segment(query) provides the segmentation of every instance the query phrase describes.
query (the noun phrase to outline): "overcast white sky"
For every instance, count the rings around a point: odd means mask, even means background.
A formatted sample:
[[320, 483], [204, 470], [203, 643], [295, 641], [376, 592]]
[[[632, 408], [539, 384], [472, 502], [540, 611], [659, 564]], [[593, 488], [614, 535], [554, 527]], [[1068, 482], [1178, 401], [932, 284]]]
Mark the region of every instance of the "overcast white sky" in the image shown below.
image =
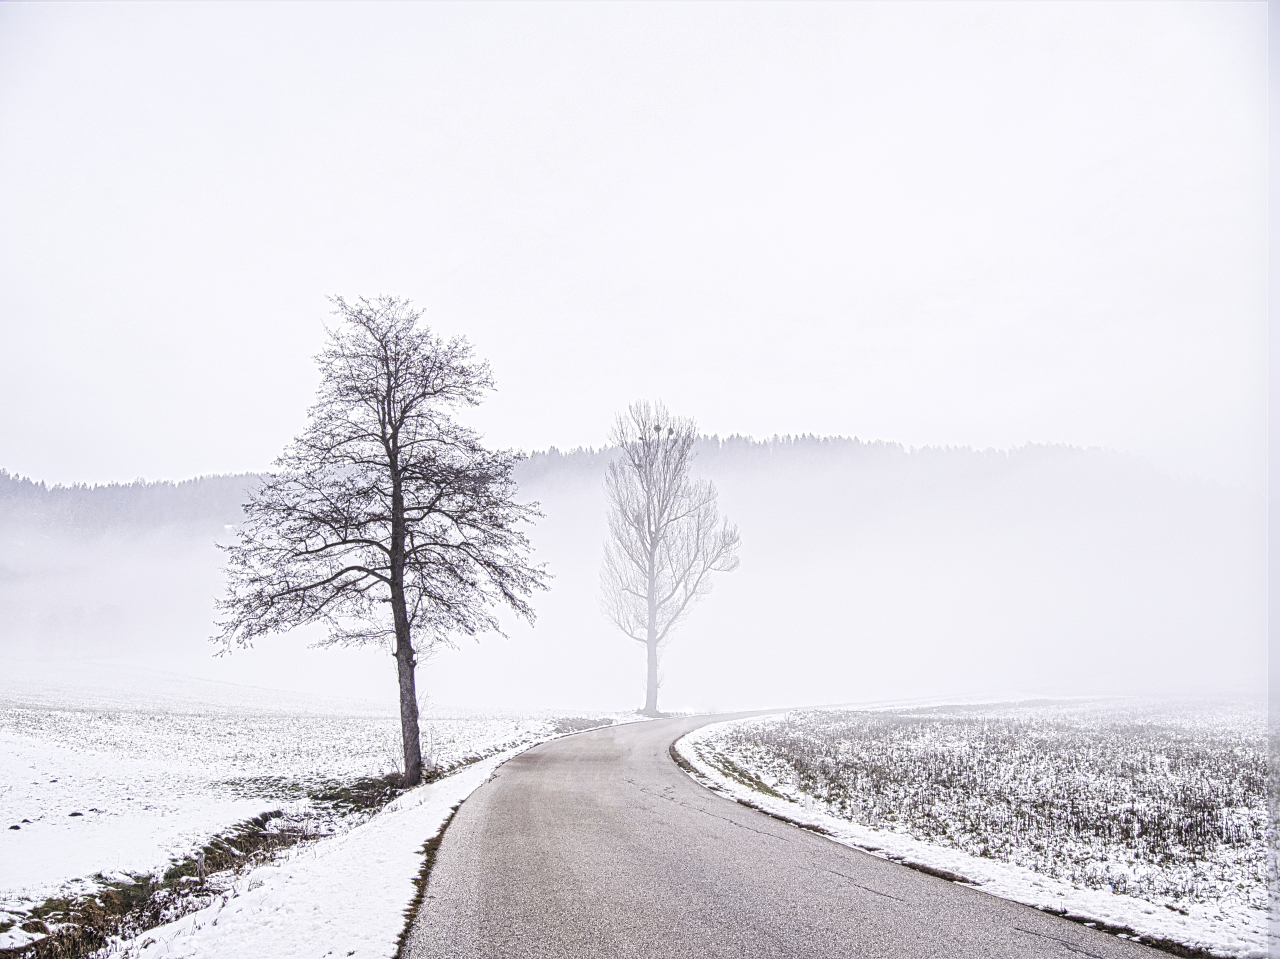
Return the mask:
[[475, 417], [493, 443], [527, 449], [603, 443], [613, 413], [636, 396], [659, 397], [718, 434], [833, 433], [921, 444], [1008, 445], [1041, 440], [1129, 449], [1172, 469], [1263, 487], [1266, 444], [1266, 8], [1264, 4], [1043, 4], [979, 5], [127, 5], [0, 4], [0, 467], [52, 482], [125, 480], [264, 469], [305, 420], [328, 294], [411, 296], [445, 333], [464, 333], [493, 364], [501, 391]]

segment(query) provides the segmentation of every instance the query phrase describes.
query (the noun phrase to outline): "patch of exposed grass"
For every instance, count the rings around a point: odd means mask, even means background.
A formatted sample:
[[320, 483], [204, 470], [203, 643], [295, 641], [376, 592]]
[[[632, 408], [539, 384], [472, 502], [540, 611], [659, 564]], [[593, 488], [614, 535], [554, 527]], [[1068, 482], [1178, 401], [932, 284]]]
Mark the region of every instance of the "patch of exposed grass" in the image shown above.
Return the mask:
[[894, 857], [890, 857], [894, 862], [911, 869], [949, 882], [967, 885], [978, 885], [974, 881], [954, 872], [920, 863]]
[[[379, 777], [366, 777], [344, 782], [327, 783], [310, 790], [309, 797], [313, 802], [340, 814], [347, 814], [355, 812], [367, 812], [381, 808], [404, 791], [401, 777], [395, 774]], [[437, 777], [434, 770], [426, 770], [422, 782], [431, 782]]]
[[158, 888], [152, 876], [132, 877], [128, 880], [108, 881], [99, 876], [103, 886], [96, 894], [73, 898], [51, 898], [27, 911], [29, 918], [18, 926], [22, 931], [44, 936], [26, 945], [0, 951], [0, 955], [39, 959], [75, 959], [89, 955], [105, 946], [109, 937], [135, 925], [158, 924], [166, 905], [153, 897]]
[[1185, 959], [1220, 959], [1217, 955], [1208, 951], [1184, 945], [1175, 941], [1156, 937], [1143, 936], [1130, 927], [1111, 924], [1084, 916], [1072, 914], [1062, 910], [1042, 908], [1043, 911], [1056, 915], [1069, 921], [1122, 937], [1163, 952]]
[[556, 735], [564, 735], [613, 725], [613, 720], [609, 718], [583, 717], [562, 717], [557, 719], [551, 731]]
[[[0, 950], [4, 959], [84, 959], [105, 946], [113, 938], [130, 938], [207, 905], [227, 884], [230, 877], [246, 867], [272, 860], [284, 849], [318, 835], [308, 818], [286, 817], [282, 810], [272, 810], [238, 823], [203, 844], [206, 880], [200, 883], [197, 854], [175, 859], [160, 875], [134, 875], [124, 879], [94, 876], [100, 888], [93, 894], [71, 898], [50, 898], [26, 911], [27, 920], [18, 926], [25, 931], [44, 936], [23, 946]], [[386, 777], [331, 783], [314, 789], [310, 796], [316, 816], [326, 820], [353, 815], [368, 816], [404, 791]]]
[[[282, 810], [274, 810], [244, 821], [215, 837], [203, 847], [206, 875], [218, 873], [241, 866], [249, 862], [270, 858], [278, 850], [295, 844], [310, 835], [306, 829], [295, 826], [280, 826], [274, 824], [284, 816]], [[196, 856], [191, 856], [175, 861], [163, 874], [160, 884], [171, 889], [183, 879], [198, 879], [199, 871]]]
[[701, 779], [697, 771], [680, 753], [676, 748], [674, 741], [669, 747], [668, 751], [671, 758], [676, 765], [689, 775], [697, 779]]
[[787, 798], [779, 793], [754, 774], [735, 763], [725, 755], [718, 753], [703, 757], [711, 765], [724, 775], [753, 790], [777, 799], [783, 799]]

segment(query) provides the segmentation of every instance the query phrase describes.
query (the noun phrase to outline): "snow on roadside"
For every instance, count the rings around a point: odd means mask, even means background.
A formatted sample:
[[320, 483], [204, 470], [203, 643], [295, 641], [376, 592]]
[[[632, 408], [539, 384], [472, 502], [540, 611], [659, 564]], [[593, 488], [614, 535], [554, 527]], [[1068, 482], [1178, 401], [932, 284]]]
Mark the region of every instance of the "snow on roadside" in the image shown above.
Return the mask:
[[778, 799], [749, 787], [724, 774], [716, 765], [717, 739], [730, 727], [747, 722], [777, 721], [778, 717], [740, 719], [701, 727], [677, 741], [675, 750], [696, 772], [695, 779], [708, 788], [796, 822], [823, 829], [833, 841], [885, 858], [907, 861], [965, 877], [984, 892], [1021, 903], [1132, 930], [1145, 937], [1168, 940], [1233, 959], [1264, 959], [1266, 955], [1266, 917], [1242, 903], [1226, 901], [1211, 905], [1188, 904], [1184, 915], [1130, 896], [1083, 888], [1033, 872], [1026, 868], [923, 842], [901, 833], [867, 827], [822, 812], [802, 800]]
[[365, 823], [343, 835], [319, 841], [283, 861], [256, 869], [236, 881], [229, 893], [209, 907], [117, 945], [112, 954], [128, 959], [199, 957], [203, 959], [231, 959], [351, 957], [355, 959], [386, 959], [394, 955], [422, 861], [422, 845], [437, 834], [452, 810], [493, 774], [497, 767], [532, 743], [472, 764], [451, 775], [402, 795]]

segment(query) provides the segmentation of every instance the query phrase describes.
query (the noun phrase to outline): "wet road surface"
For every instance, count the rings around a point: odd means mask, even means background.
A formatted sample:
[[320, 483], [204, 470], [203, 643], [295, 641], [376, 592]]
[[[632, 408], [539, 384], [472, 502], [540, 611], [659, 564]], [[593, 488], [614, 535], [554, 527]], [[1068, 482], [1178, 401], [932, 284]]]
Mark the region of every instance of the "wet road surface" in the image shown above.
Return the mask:
[[405, 946], [409, 959], [517, 959], [717, 957], [964, 959], [1114, 959], [1162, 956], [1155, 950], [850, 849], [709, 792], [688, 778], [669, 757], [669, 745], [690, 730], [732, 716], [669, 719], [612, 727], [548, 742], [509, 761], [459, 808], [441, 843], [424, 901]]

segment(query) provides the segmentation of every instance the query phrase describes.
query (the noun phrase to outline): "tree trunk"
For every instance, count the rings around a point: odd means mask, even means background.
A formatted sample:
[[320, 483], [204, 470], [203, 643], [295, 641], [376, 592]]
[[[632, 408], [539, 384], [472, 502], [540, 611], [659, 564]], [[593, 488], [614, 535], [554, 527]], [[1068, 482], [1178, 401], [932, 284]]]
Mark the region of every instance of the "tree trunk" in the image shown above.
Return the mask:
[[392, 607], [396, 636], [396, 646], [394, 654], [397, 665], [404, 762], [403, 786], [408, 787], [419, 785], [423, 776], [415, 673], [416, 659], [402, 586], [393, 579], [391, 589]]
[[404, 761], [404, 786], [410, 787], [421, 783], [423, 772], [416, 687], [414, 655], [410, 641], [406, 638], [397, 640], [396, 658], [398, 673]]
[[416, 660], [404, 590], [404, 558], [405, 528], [403, 495], [400, 481], [397, 450], [393, 442], [388, 448], [392, 486], [391, 520], [390, 579], [389, 588], [396, 639], [395, 656], [397, 663], [404, 760], [403, 786], [410, 787], [418, 785], [422, 779], [422, 763], [415, 676]]
[[647, 679], [646, 700], [643, 715], [656, 717], [660, 715], [657, 704], [658, 690], [658, 649], [656, 641], [646, 642], [647, 656]]
[[647, 716], [655, 717], [659, 715], [657, 703], [658, 691], [658, 651], [656, 582], [657, 568], [656, 546], [657, 536], [651, 533], [648, 552], [647, 573], [647, 633], [646, 637], [647, 667], [646, 701], [643, 714]]

